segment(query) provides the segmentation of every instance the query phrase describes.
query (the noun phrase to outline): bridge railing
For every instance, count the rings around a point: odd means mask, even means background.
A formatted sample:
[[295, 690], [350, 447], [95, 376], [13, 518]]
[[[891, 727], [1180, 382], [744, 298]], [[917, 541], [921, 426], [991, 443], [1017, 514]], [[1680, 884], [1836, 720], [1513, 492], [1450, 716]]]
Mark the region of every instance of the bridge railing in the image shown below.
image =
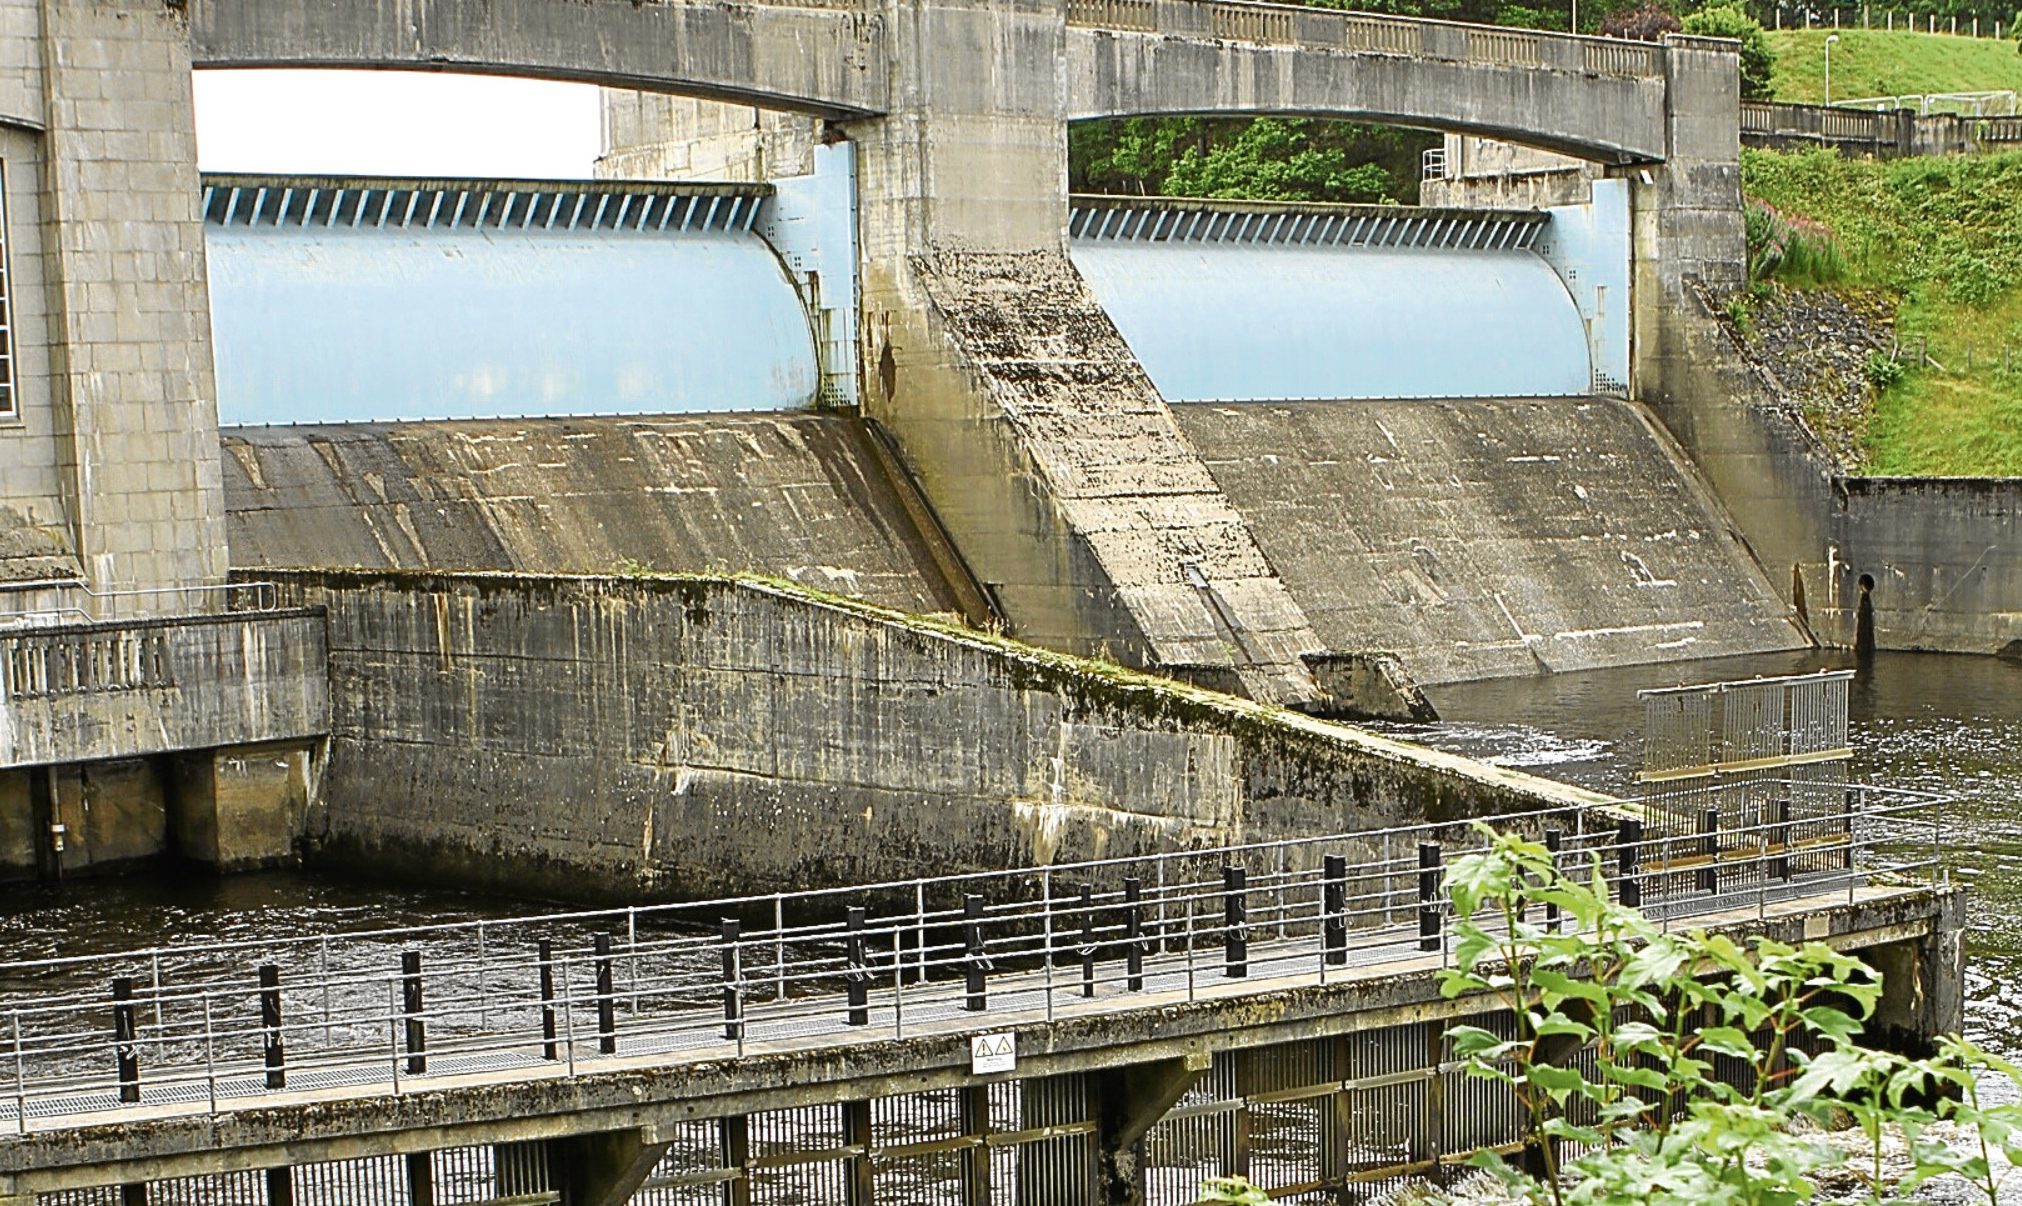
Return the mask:
[[65, 580], [40, 585], [28, 598], [51, 597], [59, 601], [54, 605], [34, 605], [13, 609], [0, 599], [0, 631], [62, 624], [102, 622], [159, 617], [211, 615], [278, 610], [277, 587], [270, 581], [255, 581], [96, 590], [81, 580]]
[[[361, 1096], [407, 1092], [440, 1076], [565, 1077], [643, 1057], [659, 1062], [741, 1056], [750, 1042], [818, 1047], [936, 1031], [957, 1033], [1137, 1007], [1153, 995], [1168, 1001], [1437, 968], [1450, 958], [1446, 864], [1487, 840], [1471, 825], [1443, 824], [710, 902], [447, 924], [275, 942], [234, 942], [0, 964], [0, 1041], [12, 1062], [0, 1082], [0, 1123], [25, 1133], [112, 1111], [219, 1112], [286, 1090]], [[1937, 847], [1942, 796], [1839, 784], [1767, 781], [1720, 788], [1698, 809], [1691, 792], [1666, 795], [1660, 807], [1562, 808], [1492, 818], [1493, 825], [1543, 839], [1573, 880], [1603, 879], [1617, 896], [1670, 926], [1708, 917], [1736, 921], [1942, 876]], [[1546, 914], [1526, 923], [1566, 924]]]
[[1543, 67], [1624, 77], [1658, 77], [1663, 73], [1662, 47], [1651, 43], [1453, 22], [1237, 0], [1069, 0], [1069, 23], [1076, 26], [1132, 32], [1204, 37], [1273, 45], [1438, 58], [1466, 62], [1534, 68]]

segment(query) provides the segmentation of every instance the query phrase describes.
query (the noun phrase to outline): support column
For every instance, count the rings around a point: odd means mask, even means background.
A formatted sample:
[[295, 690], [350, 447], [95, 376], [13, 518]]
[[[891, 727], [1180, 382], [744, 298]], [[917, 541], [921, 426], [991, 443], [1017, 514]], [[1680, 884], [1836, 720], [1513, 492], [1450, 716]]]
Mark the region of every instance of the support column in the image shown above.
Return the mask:
[[671, 1138], [663, 1138], [657, 1128], [643, 1127], [569, 1137], [552, 1141], [550, 1165], [561, 1193], [562, 1206], [624, 1206], [647, 1179], [671, 1145]]
[[1206, 1052], [1191, 1052], [1180, 1058], [1142, 1064], [1091, 1075], [1091, 1089], [1097, 1124], [1097, 1201], [1103, 1206], [1144, 1206], [1145, 1194], [1142, 1143], [1144, 1136], [1212, 1067], [1212, 1055]]
[[295, 839], [303, 832], [316, 756], [314, 743], [304, 742], [202, 751], [176, 756], [170, 810], [171, 846], [180, 857], [215, 871], [235, 871], [284, 863], [293, 858]]
[[[222, 582], [227, 565], [211, 339], [188, 48], [181, 7], [156, 0], [39, 0], [44, 113], [40, 247], [51, 312], [47, 326], [54, 450], [66, 517], [85, 578], [95, 589], [208, 585]], [[187, 610], [189, 601], [169, 595], [122, 605], [122, 613]]]
[[874, 1171], [871, 1158], [872, 1134], [871, 1104], [867, 1099], [841, 1103], [843, 1145], [856, 1150], [845, 1160], [845, 1206], [872, 1206], [875, 1196]]
[[723, 1206], [751, 1206], [749, 1116], [735, 1115], [718, 1119], [722, 1167], [735, 1172], [733, 1178], [723, 1183]]
[[989, 1092], [987, 1085], [970, 1085], [960, 1090], [959, 1109], [961, 1134], [977, 1141], [961, 1153], [961, 1190], [963, 1206], [991, 1206], [990, 1175], [990, 1151], [987, 1141], [990, 1129]]

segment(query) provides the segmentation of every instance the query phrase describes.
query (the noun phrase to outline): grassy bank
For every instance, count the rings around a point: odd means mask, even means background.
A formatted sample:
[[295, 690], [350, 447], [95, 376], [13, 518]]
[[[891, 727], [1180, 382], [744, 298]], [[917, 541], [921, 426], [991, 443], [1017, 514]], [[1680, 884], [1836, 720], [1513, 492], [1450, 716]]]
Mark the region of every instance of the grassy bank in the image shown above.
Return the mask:
[[[1744, 188], [1778, 209], [1823, 223], [1838, 237], [1846, 256], [1846, 284], [1881, 288], [1900, 298], [1899, 331], [1920, 342], [1927, 339], [1932, 365], [1916, 366], [1883, 393], [1866, 436], [1867, 472], [1885, 474], [2022, 475], [2022, 152], [1986, 156], [1888, 161], [1848, 160], [1828, 150], [1789, 154], [1746, 150], [1743, 164]], [[2003, 366], [2004, 346], [2012, 354], [2011, 366]]]
[[[2014, 40], [1851, 29], [1841, 29], [1832, 56], [1832, 94], [1839, 99], [1967, 91], [2022, 90], [2022, 57]], [[1772, 31], [1768, 36], [1777, 58], [1771, 80], [1776, 99], [1816, 103], [1824, 101], [1824, 40], [1832, 30], [1818, 29], [1803, 31]]]

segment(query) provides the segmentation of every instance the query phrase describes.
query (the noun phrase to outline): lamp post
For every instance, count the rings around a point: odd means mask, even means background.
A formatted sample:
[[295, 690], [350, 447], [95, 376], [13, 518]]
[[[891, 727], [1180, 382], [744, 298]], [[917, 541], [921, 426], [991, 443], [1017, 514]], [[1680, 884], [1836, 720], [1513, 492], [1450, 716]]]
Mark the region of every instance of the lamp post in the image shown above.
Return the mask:
[[1827, 36], [1824, 42], [1824, 97], [1825, 105], [1829, 107], [1831, 103], [1831, 52], [1833, 45], [1839, 41], [1839, 35], [1835, 33]]

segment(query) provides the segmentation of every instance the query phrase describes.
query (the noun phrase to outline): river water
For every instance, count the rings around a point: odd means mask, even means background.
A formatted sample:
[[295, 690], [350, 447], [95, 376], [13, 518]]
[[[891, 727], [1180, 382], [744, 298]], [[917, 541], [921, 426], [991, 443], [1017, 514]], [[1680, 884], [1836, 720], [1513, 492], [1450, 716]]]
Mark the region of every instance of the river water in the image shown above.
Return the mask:
[[2022, 1054], [2022, 878], [2022, 665], [1985, 657], [1884, 652], [1858, 668], [1847, 654], [1813, 652], [1568, 674], [1436, 688], [1428, 692], [1443, 718], [1436, 726], [1388, 726], [1391, 733], [1506, 766], [1604, 791], [1633, 794], [1644, 722], [1637, 689], [1846, 667], [1858, 669], [1849, 698], [1856, 778], [1862, 782], [1958, 794], [1942, 825], [1944, 854], [1956, 879], [1969, 885], [1967, 1035], [2013, 1057]]

